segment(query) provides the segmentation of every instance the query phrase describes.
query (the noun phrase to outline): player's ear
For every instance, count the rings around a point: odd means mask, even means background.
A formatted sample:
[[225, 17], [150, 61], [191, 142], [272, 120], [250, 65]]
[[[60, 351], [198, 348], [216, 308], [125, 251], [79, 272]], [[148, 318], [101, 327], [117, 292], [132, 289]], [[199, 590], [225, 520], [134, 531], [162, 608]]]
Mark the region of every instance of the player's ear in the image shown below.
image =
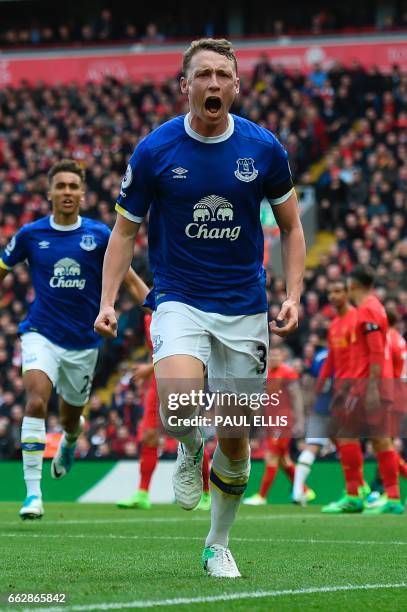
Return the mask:
[[236, 89], [236, 95], [239, 94], [240, 88], [240, 78], [238, 77], [236, 77], [235, 87]]
[[180, 82], [180, 87], [181, 91], [183, 94], [187, 94], [188, 92], [188, 81], [186, 77], [182, 76], [181, 75]]

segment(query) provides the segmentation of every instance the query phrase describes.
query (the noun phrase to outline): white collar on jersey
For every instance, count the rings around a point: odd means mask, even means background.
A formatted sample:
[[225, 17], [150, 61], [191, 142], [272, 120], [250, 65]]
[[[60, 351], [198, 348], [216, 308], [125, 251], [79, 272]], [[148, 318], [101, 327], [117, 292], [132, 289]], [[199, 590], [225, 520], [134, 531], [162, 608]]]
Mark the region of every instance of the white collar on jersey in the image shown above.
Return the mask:
[[74, 224], [68, 225], [62, 225], [58, 224], [54, 221], [54, 217], [55, 216], [51, 215], [49, 221], [50, 219], [50, 226], [54, 229], [60, 231], [70, 231], [75, 230], [81, 227], [82, 221], [81, 215], [80, 217], [79, 215], [77, 220]]
[[211, 137], [205, 137], [193, 130], [190, 124], [190, 112], [184, 118], [184, 127], [187, 134], [194, 139], [204, 143], [211, 144], [219, 143], [224, 141], [228, 139], [233, 134], [234, 130], [234, 120], [232, 115], [228, 113], [228, 126], [226, 130], [223, 134], [217, 136]]

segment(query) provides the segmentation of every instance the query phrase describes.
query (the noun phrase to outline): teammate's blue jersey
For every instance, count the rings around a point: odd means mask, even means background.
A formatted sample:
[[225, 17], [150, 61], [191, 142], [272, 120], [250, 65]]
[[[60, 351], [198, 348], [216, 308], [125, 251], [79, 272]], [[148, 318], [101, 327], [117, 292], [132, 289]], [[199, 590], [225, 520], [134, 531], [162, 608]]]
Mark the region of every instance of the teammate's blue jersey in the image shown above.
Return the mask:
[[28, 316], [19, 326], [19, 333], [33, 331], [38, 332], [57, 345], [68, 349], [79, 350], [98, 346], [102, 340], [93, 330], [93, 325], [99, 310], [101, 291], [103, 260], [110, 234], [109, 228], [101, 223], [80, 216], [75, 226], [61, 226], [55, 224], [52, 217], [47, 217], [23, 226], [7, 246], [0, 261], [0, 266], [9, 270], [18, 263], [27, 260], [30, 267], [32, 281], [35, 291], [35, 299], [29, 310]]
[[266, 197], [273, 205], [287, 200], [292, 189], [292, 181], [286, 152], [272, 133], [242, 118], [229, 115], [229, 127], [223, 135], [210, 138], [202, 137], [191, 129], [188, 115], [171, 120], [162, 125], [139, 143], [131, 158], [124, 178], [116, 207], [117, 211], [132, 221], [141, 222], [149, 209], [149, 255], [154, 277], [155, 305], [171, 300], [180, 301], [205, 311], [228, 315], [252, 314], [266, 311], [265, 274], [262, 263], [264, 252], [263, 235], [260, 219], [260, 202]]
[[[328, 415], [330, 412], [330, 408], [332, 400], [332, 381], [329, 377], [325, 382], [321, 391], [316, 398], [313, 408], [314, 412], [321, 415]], [[325, 348], [321, 348], [315, 355], [309, 372], [316, 378], [318, 378], [321, 369], [328, 355], [328, 350]]]

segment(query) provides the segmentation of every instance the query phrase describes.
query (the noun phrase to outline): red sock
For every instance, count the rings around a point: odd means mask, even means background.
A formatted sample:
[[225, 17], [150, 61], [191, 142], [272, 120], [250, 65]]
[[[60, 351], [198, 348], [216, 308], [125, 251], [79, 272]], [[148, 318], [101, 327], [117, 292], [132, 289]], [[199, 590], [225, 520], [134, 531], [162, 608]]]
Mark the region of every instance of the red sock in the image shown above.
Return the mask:
[[294, 464], [287, 464], [289, 465], [285, 465], [283, 468], [284, 471], [291, 483], [295, 482], [294, 481], [295, 472], [295, 468]]
[[203, 492], [208, 494], [209, 490], [209, 454], [205, 447], [204, 446], [203, 462], [202, 466], [203, 488]]
[[393, 449], [386, 451], [381, 451], [377, 453], [377, 459], [380, 473], [383, 481], [383, 485], [388, 498], [391, 499], [400, 499], [400, 491], [398, 473], [399, 475], [399, 463], [398, 456], [395, 450]]
[[397, 453], [398, 459], [399, 464], [398, 462], [399, 475], [405, 479], [407, 479], [407, 464], [401, 456]]
[[259, 493], [262, 497], [266, 498], [269, 490], [273, 482], [277, 472], [278, 466], [266, 465], [265, 471], [263, 477]]
[[148, 446], [143, 444], [141, 449], [140, 456], [140, 482], [139, 489], [146, 491], [149, 491], [150, 482], [158, 460], [158, 454], [157, 447], [153, 446]]
[[344, 475], [346, 487], [346, 491], [348, 495], [357, 496], [359, 493], [358, 488], [364, 485], [363, 474], [363, 457], [360, 442], [358, 441], [341, 444], [339, 445], [340, 459]]

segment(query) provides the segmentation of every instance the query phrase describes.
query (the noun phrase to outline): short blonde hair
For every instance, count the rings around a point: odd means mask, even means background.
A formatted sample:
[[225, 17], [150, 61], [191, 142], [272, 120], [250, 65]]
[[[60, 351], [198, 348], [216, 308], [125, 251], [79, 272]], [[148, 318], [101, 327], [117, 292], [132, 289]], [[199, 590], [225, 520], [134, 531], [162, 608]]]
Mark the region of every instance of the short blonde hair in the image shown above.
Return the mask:
[[201, 38], [203, 39], [193, 40], [188, 49], [184, 52], [182, 69], [184, 76], [186, 76], [191, 64], [192, 57], [201, 50], [209, 50], [224, 56], [233, 62], [237, 74], [237, 61], [234, 49], [233, 48], [232, 43], [225, 39]]

